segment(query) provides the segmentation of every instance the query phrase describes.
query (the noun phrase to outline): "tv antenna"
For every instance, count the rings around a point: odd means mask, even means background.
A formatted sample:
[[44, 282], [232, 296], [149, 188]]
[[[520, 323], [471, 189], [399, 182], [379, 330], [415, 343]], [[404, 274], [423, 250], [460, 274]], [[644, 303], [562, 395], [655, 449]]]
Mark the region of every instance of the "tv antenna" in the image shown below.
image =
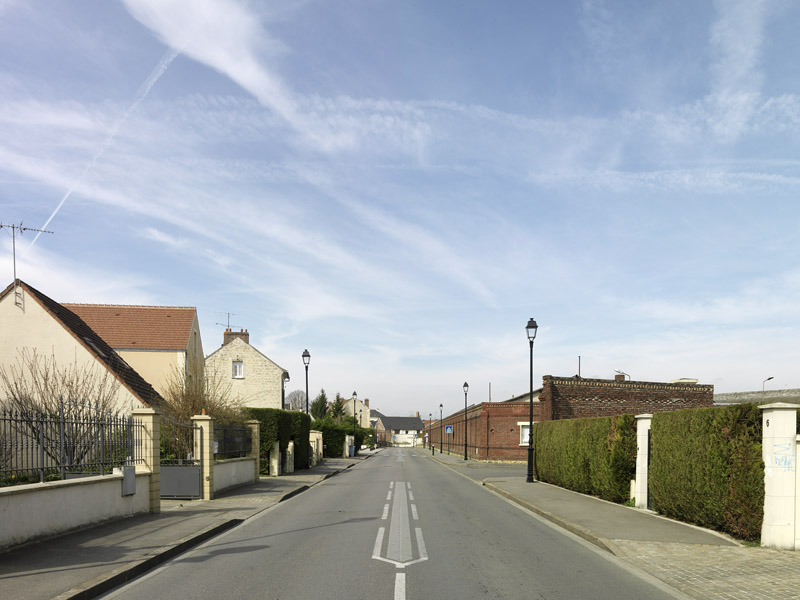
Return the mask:
[[[236, 316], [236, 314], [234, 313], [217, 311], [217, 314], [226, 314], [227, 316], [227, 325], [224, 323], [217, 323], [215, 324], [221, 326], [225, 326], [228, 328], [226, 329], [231, 329], [230, 318], [232, 316]], [[235, 325], [234, 327], [239, 327]]]
[[41, 233], [46, 233], [53, 234], [54, 232], [46, 230], [27, 227], [23, 226], [22, 222], [18, 225], [13, 224], [7, 225], [0, 222], [0, 228], [11, 229], [12, 239], [12, 252], [13, 274], [15, 305], [19, 306], [23, 305], [21, 293], [19, 292], [17, 284], [16, 259], [16, 252], [15, 247], [16, 233], [18, 230], [21, 236], [26, 231], [33, 231]]

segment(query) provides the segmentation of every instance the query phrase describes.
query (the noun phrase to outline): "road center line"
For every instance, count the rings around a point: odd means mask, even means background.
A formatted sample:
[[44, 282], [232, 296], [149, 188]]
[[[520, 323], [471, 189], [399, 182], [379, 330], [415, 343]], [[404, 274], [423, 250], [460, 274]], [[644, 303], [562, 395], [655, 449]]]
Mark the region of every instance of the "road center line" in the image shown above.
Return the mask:
[[416, 506], [415, 504], [411, 504], [411, 508], [412, 516], [414, 520], [419, 520], [419, 518]]
[[381, 518], [382, 520], [386, 520], [388, 516], [389, 508], [390, 505], [388, 503], [384, 505], [383, 513]]
[[408, 494], [409, 500], [414, 501], [414, 497], [413, 494], [409, 488]]
[[397, 573], [396, 576], [395, 581], [394, 600], [405, 600], [406, 596], [406, 590], [405, 573]]
[[392, 496], [392, 491], [390, 490], [387, 494], [386, 500], [388, 501], [391, 500]]
[[402, 563], [410, 561], [413, 557], [412, 551], [407, 498], [403, 492], [405, 487], [405, 482], [398, 482], [398, 487], [397, 492], [394, 496], [387, 549], [387, 558]]

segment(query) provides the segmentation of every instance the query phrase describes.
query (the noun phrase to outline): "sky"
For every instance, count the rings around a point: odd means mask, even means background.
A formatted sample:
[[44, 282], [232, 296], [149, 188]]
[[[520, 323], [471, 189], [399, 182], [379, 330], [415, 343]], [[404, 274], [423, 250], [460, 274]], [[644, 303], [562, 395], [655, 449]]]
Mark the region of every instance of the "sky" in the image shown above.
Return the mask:
[[[692, 377], [720, 392], [800, 388], [798, 353], [800, 306], [800, 36], [800, 4], [786, 0], [577, 1], [323, 0], [260, 2], [233, 0], [0, 0], [0, 222], [54, 232], [17, 237], [17, 276], [59, 302], [196, 306], [206, 355], [219, 348], [225, 326], [248, 329], [251, 343], [291, 374], [286, 392], [306, 387], [301, 352], [310, 350], [309, 389], [369, 399], [371, 407], [391, 416], [455, 412], [464, 406], [463, 382], [469, 382], [469, 402], [500, 401], [528, 391], [530, 359], [525, 326], [532, 316], [540, 325], [534, 347], [535, 387], [545, 375], [613, 378], [616, 368], [643, 382]], [[9, 284], [13, 277], [11, 229], [0, 229], [0, 270]]]

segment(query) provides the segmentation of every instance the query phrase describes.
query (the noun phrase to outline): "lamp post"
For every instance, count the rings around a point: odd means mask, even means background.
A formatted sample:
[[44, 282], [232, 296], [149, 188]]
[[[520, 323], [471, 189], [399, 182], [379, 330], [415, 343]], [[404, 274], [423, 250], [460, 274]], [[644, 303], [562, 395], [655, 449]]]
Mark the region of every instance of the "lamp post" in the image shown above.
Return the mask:
[[762, 393], [766, 392], [765, 391], [765, 383], [768, 381], [773, 379], [775, 377], [771, 376], [762, 381]]
[[356, 406], [357, 394], [355, 390], [352, 395], [353, 403], [353, 416], [354, 420], [353, 441], [353, 456], [355, 456], [355, 448], [356, 426]]
[[467, 451], [467, 395], [469, 387], [468, 383], [466, 381], [463, 386], [465, 397], [464, 420], [464, 438], [465, 436], [464, 445], [464, 461], [468, 460]]
[[427, 442], [429, 447], [433, 448], [432, 437], [432, 413], [429, 413], [429, 422], [427, 436]]
[[529, 408], [529, 433], [528, 448], [527, 471], [526, 482], [534, 482], [534, 458], [533, 435], [533, 348], [538, 326], [534, 318], [531, 318], [526, 326], [526, 332], [529, 340], [530, 352], [530, 385]]
[[440, 411], [440, 454], [442, 453], [443, 445], [442, 424], [442, 416], [443, 404], [440, 403], [440, 407], [439, 405]]
[[308, 369], [310, 362], [311, 355], [307, 349], [305, 349], [302, 354], [302, 358], [305, 368], [306, 395], [306, 413], [309, 414], [308, 374]]

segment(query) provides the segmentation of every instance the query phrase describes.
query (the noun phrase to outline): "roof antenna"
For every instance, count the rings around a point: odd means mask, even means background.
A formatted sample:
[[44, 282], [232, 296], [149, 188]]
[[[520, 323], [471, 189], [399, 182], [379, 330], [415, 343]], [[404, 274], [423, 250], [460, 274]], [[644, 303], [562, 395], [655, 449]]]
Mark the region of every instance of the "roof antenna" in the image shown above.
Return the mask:
[[[234, 313], [227, 312], [217, 311], [217, 314], [226, 314], [227, 316], [227, 326], [226, 324], [217, 322], [216, 325], [222, 326], [226, 326], [229, 331], [231, 329], [230, 318], [232, 316], [236, 316], [236, 314]], [[234, 327], [239, 327], [236, 325], [234, 325]]]
[[6, 225], [0, 222], [0, 228], [4, 228], [11, 229], [12, 235], [12, 255], [13, 269], [14, 291], [15, 305], [23, 308], [23, 301], [21, 292], [18, 289], [17, 283], [16, 262], [16, 254], [15, 245], [16, 233], [18, 230], [21, 236], [24, 231], [35, 231], [41, 233], [46, 233], [53, 234], [54, 232], [45, 230], [26, 227], [23, 226], [22, 222], [18, 225], [13, 224], [9, 225]]

